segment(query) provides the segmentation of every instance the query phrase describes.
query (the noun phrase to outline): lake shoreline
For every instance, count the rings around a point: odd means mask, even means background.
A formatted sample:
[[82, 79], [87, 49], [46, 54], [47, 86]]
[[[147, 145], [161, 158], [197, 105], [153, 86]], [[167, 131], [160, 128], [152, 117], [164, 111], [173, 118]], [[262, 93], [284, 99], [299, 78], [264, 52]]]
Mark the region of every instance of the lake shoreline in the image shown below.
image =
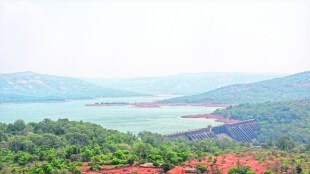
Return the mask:
[[[116, 98], [114, 99], [123, 98], [133, 98], [138, 97], [151, 98], [155, 98], [165, 96], [171, 96], [169, 95], [148, 95], [144, 96], [131, 96], [113, 97], [100, 97], [82, 98], [71, 99], [57, 100], [43, 100], [25, 101], [7, 102], [0, 102], [0, 106], [2, 104], [23, 104], [40, 103], [59, 103], [75, 101], [81, 101], [94, 100], [110, 98]], [[174, 97], [173, 95], [172, 97]]]
[[41, 103], [62, 103], [69, 102], [71, 101], [64, 100], [61, 100], [57, 101], [34, 101], [20, 102], [0, 102], [0, 105], [11, 104], [26, 104]]

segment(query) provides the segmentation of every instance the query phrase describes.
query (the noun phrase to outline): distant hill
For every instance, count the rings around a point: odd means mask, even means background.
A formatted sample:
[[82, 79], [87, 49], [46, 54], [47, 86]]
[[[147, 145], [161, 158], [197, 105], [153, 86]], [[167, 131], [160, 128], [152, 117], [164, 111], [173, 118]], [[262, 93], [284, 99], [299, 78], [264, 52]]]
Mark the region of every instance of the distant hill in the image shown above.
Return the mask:
[[186, 95], [190, 95], [197, 94], [225, 86], [234, 84], [249, 83], [270, 79], [277, 77], [284, 76], [283, 74], [253, 73], [190, 73], [184, 74], [158, 77], [129, 78], [125, 79], [106, 79], [102, 78], [84, 79], [84, 80], [103, 86], [112, 88], [139, 92], [151, 94], [167, 94]]
[[310, 99], [306, 99], [304, 100], [283, 101], [279, 102], [268, 102], [253, 104], [241, 104], [237, 106], [215, 111], [215, 114], [218, 114], [235, 119], [246, 120], [255, 118], [259, 124], [260, 128], [258, 132], [258, 142], [266, 142], [270, 140], [274, 140], [280, 138], [278, 137], [287, 136], [291, 138], [296, 141], [306, 144], [310, 143]]
[[106, 88], [77, 79], [68, 77], [57, 76], [40, 74], [32, 72], [19, 72], [21, 73], [0, 74], [0, 102], [16, 102], [39, 101], [56, 101], [70, 99], [82, 99], [98, 97], [117, 97], [138, 96], [143, 94], [132, 92], [112, 89]]
[[194, 95], [182, 97], [174, 98], [162, 101], [164, 103], [198, 103], [202, 102], [211, 103], [227, 103], [231, 104], [248, 103], [260, 102], [269, 101], [276, 101], [296, 99], [301, 99], [310, 98], [310, 71], [305, 72], [288, 76], [264, 81], [246, 84], [240, 84], [224, 87], [204, 93], [198, 95]]

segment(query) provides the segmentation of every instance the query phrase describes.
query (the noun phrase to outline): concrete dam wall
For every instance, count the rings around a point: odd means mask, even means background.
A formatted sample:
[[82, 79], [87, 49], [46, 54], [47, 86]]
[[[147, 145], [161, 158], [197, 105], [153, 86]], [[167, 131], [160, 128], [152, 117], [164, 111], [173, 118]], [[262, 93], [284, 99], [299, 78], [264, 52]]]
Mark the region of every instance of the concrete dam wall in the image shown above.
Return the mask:
[[194, 141], [206, 139], [217, 139], [226, 138], [234, 140], [240, 142], [251, 142], [255, 137], [255, 132], [258, 128], [255, 119], [249, 119], [251, 120], [247, 120], [236, 123], [226, 124], [214, 127], [211, 127], [193, 130], [186, 131], [168, 135], [169, 138], [174, 139], [184, 138], [190, 141]]

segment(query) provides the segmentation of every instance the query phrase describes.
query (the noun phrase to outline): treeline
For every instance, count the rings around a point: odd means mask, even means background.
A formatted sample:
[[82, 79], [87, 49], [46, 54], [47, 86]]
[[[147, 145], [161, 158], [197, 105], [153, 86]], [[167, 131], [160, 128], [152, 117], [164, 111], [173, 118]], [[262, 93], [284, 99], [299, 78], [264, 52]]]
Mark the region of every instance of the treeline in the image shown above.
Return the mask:
[[82, 173], [77, 168], [78, 165], [82, 165], [82, 162], [89, 162], [90, 170], [99, 170], [101, 165], [111, 165], [115, 166], [124, 165], [134, 165], [147, 162], [151, 162], [156, 166], [160, 166], [166, 171], [174, 166], [179, 165], [190, 159], [197, 159], [201, 158], [207, 154], [219, 154], [226, 150], [239, 150], [247, 147], [234, 142], [226, 140], [220, 141], [209, 141], [189, 142], [180, 140], [176, 141], [167, 140], [164, 136], [148, 132], [142, 132], [137, 135], [127, 134], [112, 130], [108, 130], [96, 124], [73, 121], [66, 119], [60, 119], [57, 121], [46, 119], [39, 123], [31, 122], [26, 124], [23, 120], [18, 120], [13, 123], [9, 124], [0, 123], [0, 173], [40, 173], [44, 174], [65, 173]]
[[222, 110], [218, 110], [213, 113], [223, 115], [230, 118], [243, 120], [255, 118], [258, 123], [260, 128], [257, 132], [257, 139], [259, 143], [272, 143], [272, 141], [280, 138], [281, 137], [286, 137], [287, 140], [291, 139], [305, 145], [309, 148], [310, 138], [310, 102], [309, 98], [304, 100], [287, 101], [279, 102], [268, 102], [253, 104], [241, 104], [237, 106], [227, 108]]

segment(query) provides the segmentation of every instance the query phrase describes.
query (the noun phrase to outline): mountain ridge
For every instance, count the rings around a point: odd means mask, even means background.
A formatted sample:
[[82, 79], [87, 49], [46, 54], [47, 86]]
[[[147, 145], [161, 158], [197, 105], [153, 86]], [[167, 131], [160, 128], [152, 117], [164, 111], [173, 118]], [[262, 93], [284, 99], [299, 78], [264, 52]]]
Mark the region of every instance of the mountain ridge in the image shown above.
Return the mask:
[[219, 88], [211, 91], [196, 95], [192, 95], [164, 100], [161, 102], [166, 103], [199, 103], [203, 102], [208, 103], [228, 103], [232, 104], [247, 103], [259, 102], [272, 101], [289, 100], [294, 99], [304, 99], [310, 97], [310, 71], [307, 71], [283, 77], [246, 84], [237, 84]]
[[144, 95], [136, 92], [132, 92], [102, 87], [82, 80], [70, 77], [42, 74], [29, 71], [24, 72], [10, 73], [4, 74], [0, 74], [0, 102], [16, 102], [39, 101], [61, 101], [69, 99], [82, 99], [100, 97], [120, 97], [139, 96]]
[[126, 78], [111, 79], [103, 78], [89, 78], [83, 79], [89, 82], [94, 83], [98, 85], [109, 87], [116, 89], [128, 90], [151, 94], [165, 94], [186, 95], [190, 95], [197, 94], [211, 90], [217, 89], [217, 88], [234, 84], [255, 82], [272, 78], [284, 76], [284, 74], [266, 73], [230, 73], [208, 72], [203, 73], [185, 73], [173, 75], [153, 77]]

